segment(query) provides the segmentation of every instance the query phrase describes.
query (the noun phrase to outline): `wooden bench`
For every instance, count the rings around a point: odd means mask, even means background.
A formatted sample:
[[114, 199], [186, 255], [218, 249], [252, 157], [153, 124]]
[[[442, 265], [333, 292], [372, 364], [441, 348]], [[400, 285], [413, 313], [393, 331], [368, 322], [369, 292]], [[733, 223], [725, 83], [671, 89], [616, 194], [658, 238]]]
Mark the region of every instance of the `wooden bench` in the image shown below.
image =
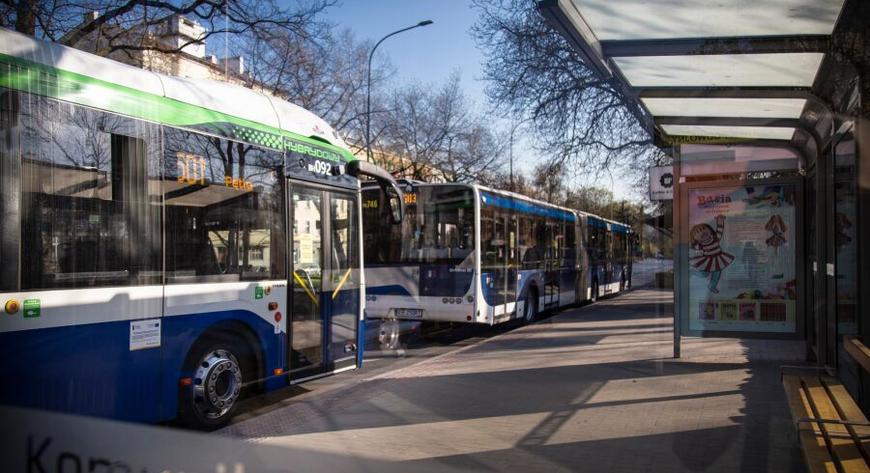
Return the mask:
[[[803, 453], [810, 472], [870, 472], [870, 423], [840, 381], [820, 369], [815, 371], [796, 367], [783, 367], [782, 380]], [[847, 352], [864, 368], [870, 367], [870, 351], [860, 341], [854, 339], [845, 341]], [[794, 373], [787, 372], [795, 369]]]

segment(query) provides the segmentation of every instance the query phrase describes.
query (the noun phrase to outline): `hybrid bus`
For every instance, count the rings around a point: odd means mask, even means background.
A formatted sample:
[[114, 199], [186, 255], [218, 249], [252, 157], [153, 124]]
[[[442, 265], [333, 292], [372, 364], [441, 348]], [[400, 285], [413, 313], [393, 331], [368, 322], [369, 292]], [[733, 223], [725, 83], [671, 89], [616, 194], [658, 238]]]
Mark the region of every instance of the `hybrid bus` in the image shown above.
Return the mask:
[[[287, 102], [232, 84], [165, 76], [0, 29], [0, 262], [0, 378], [0, 403], [151, 423], [179, 417], [187, 424], [214, 429], [230, 419], [244, 391], [271, 390], [308, 379], [358, 367], [362, 361], [360, 328], [364, 305], [364, 277], [361, 271], [360, 174], [375, 177], [390, 193], [386, 206], [401, 194], [391, 177], [379, 168], [355, 160], [343, 142], [320, 117]], [[389, 216], [400, 219], [401, 206]]]
[[405, 217], [401, 225], [385, 225], [383, 199], [377, 189], [363, 188], [364, 267], [367, 280], [367, 317], [382, 320], [381, 341], [385, 348], [395, 347], [398, 338], [398, 321], [407, 320], [487, 324], [491, 325], [517, 318], [532, 322], [541, 311], [558, 308], [621, 291], [630, 284], [630, 227], [586, 213], [540, 202], [521, 195], [473, 184], [440, 184], [404, 181]]

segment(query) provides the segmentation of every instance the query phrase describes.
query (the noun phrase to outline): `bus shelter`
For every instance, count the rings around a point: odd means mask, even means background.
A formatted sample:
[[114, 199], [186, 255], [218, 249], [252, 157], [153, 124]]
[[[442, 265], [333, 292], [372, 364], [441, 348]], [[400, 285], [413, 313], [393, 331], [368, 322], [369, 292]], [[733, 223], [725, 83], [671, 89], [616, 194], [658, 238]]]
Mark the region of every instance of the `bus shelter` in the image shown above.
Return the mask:
[[853, 336], [870, 343], [870, 277], [860, 269], [870, 267], [870, 253], [862, 243], [870, 231], [870, 120], [870, 2], [858, 0], [759, 0], [752, 2], [608, 0], [539, 0], [537, 6], [548, 22], [566, 38], [587, 64], [625, 96], [634, 115], [650, 132], [656, 145], [672, 156], [674, 167], [674, 299], [675, 333], [674, 356], [679, 357], [681, 335], [786, 338], [806, 340], [808, 357], [836, 372], [866, 411], [870, 396], [860, 396], [865, 375], [844, 352], [844, 342]]

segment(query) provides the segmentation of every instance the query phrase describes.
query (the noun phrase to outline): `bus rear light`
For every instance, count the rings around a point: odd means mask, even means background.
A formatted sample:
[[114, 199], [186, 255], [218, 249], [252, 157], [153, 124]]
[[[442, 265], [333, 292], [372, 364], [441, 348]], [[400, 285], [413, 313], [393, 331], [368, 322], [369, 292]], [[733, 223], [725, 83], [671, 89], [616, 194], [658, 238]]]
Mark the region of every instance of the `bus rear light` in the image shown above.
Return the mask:
[[277, 312], [274, 314], [274, 318], [275, 322], [280, 322], [282, 318], [282, 316], [281, 312]]
[[179, 381], [180, 386], [192, 386], [193, 384], [193, 379], [188, 377], [186, 378], [181, 378]]
[[472, 320], [472, 316], [471, 315], [467, 315], [467, 321], [471, 321]]
[[283, 374], [283, 369], [281, 368], [276, 368], [274, 369], [273, 370], [273, 375], [276, 376]]
[[269, 302], [268, 305], [268, 310], [276, 310], [278, 307], [278, 303], [276, 302]]

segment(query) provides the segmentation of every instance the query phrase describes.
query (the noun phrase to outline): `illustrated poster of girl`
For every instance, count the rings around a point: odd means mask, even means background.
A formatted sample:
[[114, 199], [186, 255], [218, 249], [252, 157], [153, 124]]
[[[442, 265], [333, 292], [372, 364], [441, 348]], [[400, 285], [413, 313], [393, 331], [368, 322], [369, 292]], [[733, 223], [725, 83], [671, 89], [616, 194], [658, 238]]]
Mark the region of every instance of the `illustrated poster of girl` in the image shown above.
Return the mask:
[[719, 215], [715, 217], [716, 225], [715, 231], [708, 223], [698, 224], [691, 228], [689, 236], [692, 248], [701, 253], [690, 258], [691, 265], [709, 279], [708, 287], [711, 292], [718, 293], [718, 284], [721, 276], [721, 272], [733, 262], [734, 256], [721, 249], [721, 241], [724, 230], [725, 215]]
[[773, 248], [774, 255], [773, 270], [773, 274], [772, 279], [782, 279], [784, 276], [782, 268], [782, 262], [778, 254], [778, 248], [784, 245], [787, 241], [785, 234], [787, 227], [781, 216], [774, 214], [770, 218], [764, 228], [772, 234], [766, 240], [767, 246]]

